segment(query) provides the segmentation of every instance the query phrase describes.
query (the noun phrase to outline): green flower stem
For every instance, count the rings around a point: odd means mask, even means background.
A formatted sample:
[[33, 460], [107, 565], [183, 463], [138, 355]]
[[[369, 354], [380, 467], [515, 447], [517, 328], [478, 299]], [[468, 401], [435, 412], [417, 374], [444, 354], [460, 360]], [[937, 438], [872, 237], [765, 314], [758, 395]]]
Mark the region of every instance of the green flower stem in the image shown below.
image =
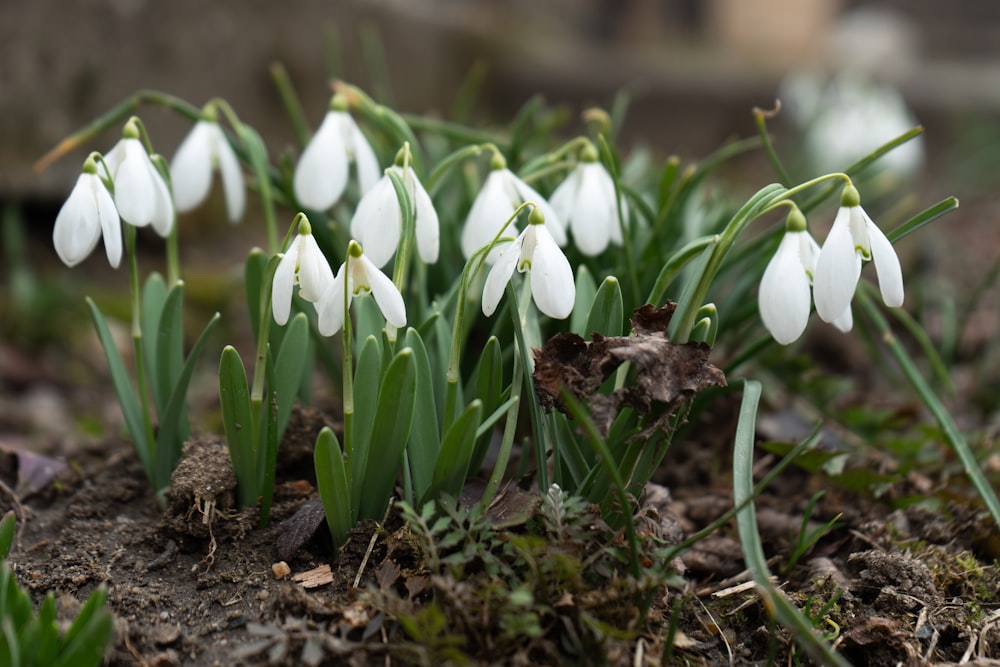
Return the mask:
[[[514, 447], [514, 439], [517, 429], [517, 419], [521, 406], [521, 391], [524, 384], [524, 365], [517, 340], [515, 340], [514, 361], [514, 370], [510, 383], [510, 398], [514, 402], [507, 414], [507, 419], [504, 423], [503, 438], [500, 442], [500, 449], [497, 453], [497, 459], [479, 504], [485, 509], [490, 506], [503, 478], [507, 471], [507, 465], [510, 461], [510, 454]], [[507, 283], [507, 295], [511, 300], [511, 312], [516, 326], [527, 317], [527, 304], [531, 303], [531, 289], [530, 278], [526, 277], [522, 286], [523, 296], [520, 309], [512, 283]], [[539, 470], [545, 465], [544, 460], [538, 462]]]
[[871, 285], [862, 282], [862, 289], [858, 290], [857, 298], [862, 308], [910, 383], [922, 401], [937, 421], [947, 441], [961, 462], [970, 479], [990, 513], [996, 525], [1000, 527], [1000, 501], [981, 469], [975, 457], [948, 411], [936, 395], [916, 366], [904, 347], [894, 335], [887, 321], [876, 306]]
[[[522, 285], [522, 293], [519, 300], [511, 282], [507, 286], [507, 295], [513, 306], [510, 310], [515, 337], [515, 356], [520, 362], [521, 368], [529, 374], [524, 380], [528, 394], [529, 412], [532, 426], [536, 464], [536, 473], [540, 491], [545, 492], [549, 486], [547, 468], [548, 441], [546, 429], [546, 422], [541, 410], [533, 384], [532, 374], [534, 366], [534, 361], [531, 355], [531, 348], [535, 345], [534, 340], [529, 341], [526, 332], [529, 328], [528, 317], [528, 308], [532, 302], [530, 284], [530, 273], [526, 273]], [[531, 339], [537, 339], [537, 327], [529, 327], [535, 332]], [[538, 340], [537, 347], [541, 344]]]
[[[150, 461], [155, 461], [155, 440], [145, 374], [146, 373], [144, 347], [142, 343], [141, 310], [141, 295], [136, 248], [136, 229], [133, 225], [124, 224], [124, 238], [128, 261], [132, 316], [131, 331], [134, 346], [136, 377], [136, 389], [140, 402], [144, 433], [146, 441], [145, 445]], [[154, 479], [155, 489], [163, 488], [166, 484], [165, 480]], [[152, 473], [156, 475], [155, 467], [151, 467]]]
[[622, 188], [618, 166], [618, 161], [603, 134], [598, 136], [601, 155], [605, 166], [612, 178], [615, 192], [615, 201], [617, 221], [623, 241], [624, 258], [631, 288], [630, 296], [636, 305], [639, 299], [639, 283], [638, 274], [634, 259], [632, 245], [630, 241], [631, 236], [627, 232], [624, 213], [622, 206]]
[[767, 118], [772, 117], [780, 111], [781, 105], [779, 100], [774, 110], [769, 111], [754, 107], [753, 112], [756, 126], [765, 152], [782, 184], [788, 186], [792, 181], [786, 169], [780, 159], [775, 150], [770, 136], [767, 131], [766, 122]]
[[[344, 429], [344, 453], [348, 461], [352, 461], [354, 453], [354, 419], [355, 409], [354, 404], [352, 323], [349, 311], [349, 297], [350, 281], [347, 274], [344, 281], [343, 300], [344, 324], [342, 334], [342, 389]], [[351, 248], [350, 244], [346, 252], [344, 272], [350, 272]], [[358, 479], [354, 483], [361, 483]]]
[[529, 201], [517, 207], [512, 214], [503, 224], [489, 245], [477, 250], [468, 261], [463, 269], [456, 298], [456, 310], [446, 377], [447, 383], [444, 417], [442, 428], [444, 432], [452, 424], [457, 412], [457, 399], [461, 353], [463, 345], [466, 296], [470, 279], [478, 273], [491, 249], [504, 240], [514, 240], [507, 237], [502, 237], [503, 232], [512, 221], [516, 219], [525, 208], [534, 206]]
[[439, 161], [437, 165], [425, 181], [425, 185], [429, 195], [433, 197], [436, 193], [442, 179], [449, 170], [468, 159], [478, 157], [483, 151], [482, 145], [477, 144], [464, 146], [448, 155]]
[[[402, 150], [403, 154], [403, 177], [391, 168], [384, 170], [392, 184], [397, 198], [400, 211], [402, 224], [400, 245], [397, 250], [393, 274], [393, 282], [401, 293], [405, 293], [407, 281], [407, 270], [416, 243], [415, 234], [415, 206], [404, 180], [408, 172], [411, 168], [410, 163], [411, 156], [409, 144], [404, 142]], [[394, 343], [396, 339], [396, 328], [387, 323], [386, 330], [389, 340]]]

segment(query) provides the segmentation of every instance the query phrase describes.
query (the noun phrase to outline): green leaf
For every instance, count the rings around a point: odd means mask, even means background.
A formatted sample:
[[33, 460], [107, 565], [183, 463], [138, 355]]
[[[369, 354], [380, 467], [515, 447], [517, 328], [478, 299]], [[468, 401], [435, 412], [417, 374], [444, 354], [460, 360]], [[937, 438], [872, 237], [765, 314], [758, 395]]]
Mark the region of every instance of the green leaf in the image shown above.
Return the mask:
[[355, 347], [354, 351], [355, 355], [360, 354], [360, 347], [369, 336], [380, 339], [386, 323], [374, 299], [370, 296], [354, 297], [351, 306], [355, 315]]
[[[503, 386], [504, 372], [500, 345], [497, 337], [489, 337], [478, 362], [474, 375], [475, 398], [481, 402], [483, 407], [483, 415], [493, 415], [499, 406], [503, 398]], [[469, 469], [474, 473], [480, 469], [487, 453], [492, 437], [492, 432], [487, 431], [477, 438], [469, 465]]]
[[187, 393], [191, 378], [209, 335], [221, 318], [217, 312], [208, 323], [195, 343], [175, 382], [168, 402], [160, 417], [154, 472], [156, 476], [154, 481], [155, 491], [159, 492], [168, 485], [173, 470], [180, 458], [184, 440], [187, 436], [187, 422], [182, 418], [187, 406]]
[[243, 363], [236, 349], [227, 345], [222, 354], [219, 374], [221, 407], [228, 449], [237, 479], [240, 503], [244, 506], [252, 506], [256, 504], [259, 493], [257, 474], [257, 444], [254, 432], [256, 428], [252, 415], [247, 377]]
[[409, 327], [405, 336], [405, 346], [413, 350], [415, 356], [416, 384], [422, 390], [417, 392], [413, 422], [406, 451], [410, 466], [415, 497], [422, 497], [430, 486], [435, 473], [435, 462], [438, 458], [442, 442], [438, 420], [438, 412], [432, 387], [432, 374], [428, 353], [421, 337], [415, 329]]
[[433, 473], [433, 481], [420, 503], [434, 498], [442, 492], [457, 497], [461, 491], [467, 476], [476, 436], [482, 415], [482, 403], [475, 399], [458, 417], [445, 434]]
[[151, 273], [147, 279], [142, 291], [142, 296], [140, 308], [140, 323], [143, 334], [143, 348], [149, 375], [149, 383], [153, 390], [158, 415], [167, 399], [168, 393], [159, 394], [161, 384], [157, 374], [158, 368], [154, 361], [157, 357], [157, 348], [160, 342], [159, 332], [161, 319], [168, 293], [164, 279], [157, 273]]
[[259, 335], [259, 328], [261, 309], [261, 299], [262, 283], [269, 257], [259, 248], [253, 248], [246, 261], [244, 269], [244, 282], [248, 312], [255, 342]]
[[293, 317], [282, 339], [274, 367], [274, 380], [273, 389], [277, 396], [277, 417], [276, 426], [279, 441], [284, 432], [293, 407], [306, 370], [306, 363], [309, 358], [309, 322], [307, 316], [300, 312]]
[[[360, 479], [355, 476], [354, 481], [363, 487], [359, 508], [359, 518], [381, 518], [392, 492], [402, 460], [412, 421], [416, 400], [416, 360], [412, 349], [406, 348], [396, 354], [386, 371], [381, 383], [384, 390], [380, 392], [370, 447], [363, 453], [365, 460], [360, 462], [364, 474]], [[370, 455], [377, 448], [377, 456]]]
[[49, 665], [54, 663], [62, 646], [56, 610], [55, 597], [50, 590], [46, 595], [39, 609], [35, 625], [36, 629], [36, 635], [34, 639], [34, 665]]
[[620, 283], [614, 276], [609, 276], [603, 282], [597, 292], [591, 305], [586, 327], [586, 333], [598, 332], [606, 336], [621, 336], [624, 324], [624, 311], [623, 300]]
[[591, 306], [597, 293], [597, 287], [593, 276], [584, 264], [580, 264], [577, 270], [576, 281], [576, 293], [574, 307], [570, 319], [570, 331], [574, 332], [583, 337], [588, 337], [587, 320]]
[[894, 243], [905, 236], [919, 229], [945, 214], [957, 208], [960, 205], [956, 197], [950, 197], [916, 215], [886, 234], [887, 238]]
[[86, 667], [101, 664], [107, 646], [111, 638], [113, 617], [105, 608], [107, 589], [102, 586], [94, 590], [86, 601], [64, 637], [63, 649], [53, 667]]
[[15, 534], [16, 522], [14, 511], [8, 511], [0, 522], [0, 560], [6, 559], [10, 552]]
[[106, 322], [93, 300], [87, 297], [86, 301], [90, 312], [108, 363], [113, 385], [122, 410], [125, 423], [135, 445], [137, 453], [150, 481], [154, 479], [153, 463], [150, 450], [153, 444], [148, 440], [140, 406], [129, 377], [127, 370]]
[[147, 356], [146, 363], [150, 371], [151, 380], [155, 379], [153, 392], [158, 415], [162, 415], [165, 409], [181, 371], [184, 362], [183, 351], [183, 283], [178, 281], [170, 290], [164, 303], [157, 329], [145, 331], [146, 338], [156, 335], [155, 356]]
[[355, 514], [352, 510], [351, 497], [351, 482], [348, 476], [343, 453], [336, 436], [328, 427], [324, 427], [317, 438], [314, 451], [314, 462], [318, 488], [323, 505], [326, 518], [335, 546], [338, 547], [344, 543], [350, 530], [353, 526]]
[[[354, 380], [354, 414], [352, 440], [345, 443], [345, 448], [349, 455], [352, 480], [361, 480], [364, 472], [363, 464], [366, 459], [377, 409], [380, 389], [380, 379], [382, 375], [382, 358], [381, 345], [375, 336], [370, 336], [365, 340], [357, 359]], [[352, 506], [357, 509], [360, 505], [360, 496], [362, 489], [359, 483], [353, 488]]]

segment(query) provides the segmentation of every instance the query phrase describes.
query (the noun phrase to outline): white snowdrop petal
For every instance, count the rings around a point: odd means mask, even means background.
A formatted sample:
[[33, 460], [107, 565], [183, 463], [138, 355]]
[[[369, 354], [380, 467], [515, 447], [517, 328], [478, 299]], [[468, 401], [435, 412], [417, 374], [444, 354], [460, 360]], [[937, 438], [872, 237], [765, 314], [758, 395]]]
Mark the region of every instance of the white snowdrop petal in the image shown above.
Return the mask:
[[164, 179], [150, 161], [148, 164], [150, 172], [150, 179], [152, 183], [154, 202], [154, 210], [151, 223], [155, 231], [162, 237], [167, 237], [172, 230], [175, 216], [174, 206], [170, 191]]
[[379, 267], [386, 265], [397, 250], [401, 233], [401, 215], [398, 200], [392, 182], [388, 176], [383, 176], [374, 187], [362, 196], [351, 222], [351, 234], [362, 246], [366, 255]]
[[901, 266], [897, 255], [891, 243], [878, 227], [868, 218], [868, 234], [871, 245], [871, 252], [877, 275], [880, 289], [884, 303], [890, 307], [900, 307], [904, 300], [904, 290]]
[[176, 207], [179, 212], [185, 212], [196, 208], [207, 198], [212, 182], [212, 127], [218, 125], [205, 121], [198, 121], [179, 146], [170, 166], [171, 177]]
[[272, 281], [272, 312], [275, 322], [280, 325], [286, 324], [289, 318], [295, 277], [295, 269], [298, 259], [301, 236], [296, 236], [282, 257], [275, 271]]
[[846, 333], [852, 329], [853, 325], [853, 319], [852, 310], [849, 305], [845, 312], [830, 322], [830, 323], [841, 332]]
[[570, 224], [572, 219], [574, 206], [580, 186], [581, 174], [581, 165], [577, 165], [555, 189], [549, 199], [549, 203], [556, 212], [560, 219]]
[[536, 234], [536, 243], [531, 263], [531, 282], [532, 296], [539, 311], [555, 319], [564, 319], [570, 315], [575, 302], [575, 285], [572, 269], [567, 259], [556, 243], [546, 225], [538, 227]]
[[81, 174], [76, 184], [57, 215], [53, 230], [53, 244], [60, 259], [69, 267], [75, 266], [88, 256], [96, 246], [101, 234], [101, 229], [95, 205], [94, 192], [88, 183], [87, 174]]
[[758, 302], [761, 318], [773, 338], [782, 345], [787, 345], [799, 338], [807, 326], [810, 309], [810, 293], [809, 280], [799, 254], [799, 238], [797, 233], [786, 233], [782, 239], [778, 249], [766, 268], [759, 287]]
[[[345, 319], [344, 295], [346, 276], [345, 264], [342, 264], [325, 294], [315, 305], [317, 313], [317, 328], [322, 336], [331, 336], [343, 328]], [[353, 296], [348, 292], [346, 297], [348, 308]]]
[[418, 252], [422, 260], [429, 265], [436, 262], [439, 256], [440, 236], [440, 230], [439, 219], [430, 197], [423, 185], [411, 172], [408, 176], [408, 181], [412, 183], [411, 193], [414, 204], [416, 217], [415, 224], [415, 233]]
[[[462, 232], [461, 245], [464, 256], [468, 260], [480, 248], [492, 241], [503, 223], [511, 217], [515, 208], [504, 189], [502, 170], [493, 170], [489, 175], [471, 207]], [[517, 236], [517, 231], [512, 221], [504, 231], [504, 236]], [[487, 260], [491, 264], [497, 255], [494, 251]]]
[[319, 247], [313, 234], [300, 235], [301, 241], [299, 248], [298, 271], [299, 293], [302, 298], [311, 302], [317, 302], [325, 293], [333, 281], [334, 277], [331, 267]]
[[855, 250], [855, 242], [850, 232], [847, 217], [849, 213], [846, 208], [841, 208], [818, 257], [813, 285], [816, 308], [819, 315], [825, 322], [831, 322], [841, 316], [848, 307], [852, 299], [860, 276], [862, 259]]
[[394, 283], [364, 254], [355, 260], [361, 263], [366, 274], [371, 293], [384, 317], [390, 325], [400, 328], [406, 326], [406, 317], [405, 304], [401, 294]]
[[221, 128], [216, 123], [214, 133], [214, 156], [217, 161], [222, 181], [228, 216], [231, 222], [238, 222], [242, 217], [245, 210], [246, 196], [245, 182], [241, 165], [232, 147], [227, 140]]
[[293, 186], [296, 198], [304, 207], [322, 211], [329, 209], [338, 201], [346, 186], [349, 166], [341, 129], [344, 112], [330, 111], [302, 154], [296, 166], [293, 178]]
[[[617, 225], [613, 188], [609, 200], [607, 190], [602, 184], [598, 174], [591, 169], [581, 172], [581, 182], [576, 203], [570, 221], [570, 229], [573, 235], [575, 244], [583, 254], [590, 256], [598, 255], [606, 249], [610, 241], [611, 227]], [[598, 164], [592, 163], [595, 168], [602, 169]]]
[[347, 126], [350, 134], [350, 150], [354, 160], [358, 176], [359, 189], [362, 195], [370, 191], [380, 179], [382, 175], [377, 158], [368, 140], [352, 118], [345, 114]]
[[112, 268], [117, 268], [120, 263], [123, 249], [121, 221], [113, 199], [98, 177], [93, 174], [91, 186], [96, 203], [96, 208], [108, 260]]
[[128, 223], [138, 227], [150, 225], [155, 215], [157, 198], [156, 186], [151, 173], [153, 168], [145, 149], [137, 139], [123, 139], [121, 143], [120, 160], [113, 174], [116, 206], [122, 218]]
[[488, 317], [494, 313], [502, 297], [507, 284], [510, 280], [519, 261], [523, 239], [523, 232], [516, 240], [500, 245], [497, 250], [497, 258], [486, 278], [483, 291], [482, 304], [483, 313]]
[[558, 246], [564, 246], [567, 241], [564, 222], [549, 202], [530, 186], [525, 183], [507, 169], [508, 176], [512, 181], [520, 198], [519, 203], [530, 201], [535, 203], [545, 218], [545, 224]]

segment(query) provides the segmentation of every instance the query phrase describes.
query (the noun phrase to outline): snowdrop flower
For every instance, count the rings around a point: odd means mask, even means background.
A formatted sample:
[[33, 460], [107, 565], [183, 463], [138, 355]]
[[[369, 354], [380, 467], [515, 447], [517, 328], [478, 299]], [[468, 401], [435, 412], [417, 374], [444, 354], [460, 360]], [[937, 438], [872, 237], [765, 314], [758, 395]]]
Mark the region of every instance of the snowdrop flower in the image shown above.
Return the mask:
[[[394, 186], [387, 173], [361, 198], [351, 223], [351, 234], [365, 249], [366, 256], [378, 267], [384, 266], [395, 252], [399, 244], [402, 228], [402, 214]], [[415, 233], [417, 249], [422, 260], [428, 264], [436, 262], [439, 254], [439, 220], [429, 195], [411, 168], [405, 168], [399, 163], [401, 156], [397, 156], [397, 164], [389, 168], [403, 179], [415, 212]]]
[[138, 119], [132, 118], [125, 125], [122, 138], [105, 157], [104, 161], [114, 186], [114, 200], [119, 214], [124, 221], [137, 227], [151, 225], [161, 237], [170, 235], [174, 221], [174, 207], [168, 187], [160, 173], [153, 164], [148, 153], [139, 138]]
[[283, 326], [289, 319], [294, 284], [299, 284], [299, 294], [303, 299], [315, 303], [319, 301], [334, 281], [332, 270], [311, 232], [311, 227], [305, 215], [300, 213], [297, 217], [299, 221], [297, 235], [283, 255], [275, 271], [272, 284], [272, 311], [275, 322]]
[[[491, 171], [471, 207], [463, 229], [461, 245], [464, 256], [468, 259], [478, 250], [493, 241], [503, 222], [510, 219], [518, 206], [529, 201], [537, 205], [547, 222], [548, 232], [560, 247], [566, 244], [565, 232], [557, 213], [540, 194], [507, 169], [505, 159], [496, 152], [491, 162]], [[516, 236], [517, 229], [512, 220], [504, 230], [502, 236]], [[486, 260], [492, 264], [496, 258], [496, 253], [491, 251]]]
[[[773, 338], [782, 345], [790, 344], [800, 337], [807, 325], [812, 303], [811, 289], [820, 247], [806, 229], [806, 221], [799, 209], [795, 207], [789, 214], [786, 224], [786, 230], [777, 250], [765, 269], [759, 289], [758, 302], [761, 319]], [[843, 331], [851, 330], [851, 313], [849, 309], [832, 323]]]
[[380, 172], [376, 155], [362, 132], [348, 112], [346, 102], [341, 96], [334, 96], [329, 109], [322, 123], [304, 150], [296, 166], [293, 179], [295, 196], [303, 206], [321, 211], [328, 210], [338, 201], [346, 188], [350, 161], [355, 162], [361, 194], [367, 193], [379, 179]]
[[176, 207], [179, 213], [192, 210], [205, 201], [212, 184], [212, 172], [217, 167], [220, 173], [225, 197], [228, 216], [231, 222], [237, 222], [243, 215], [246, 197], [243, 175], [238, 158], [217, 121], [215, 107], [210, 104], [203, 111], [203, 118], [196, 123], [178, 148], [170, 167], [171, 177]]
[[514, 240], [499, 247], [498, 256], [485, 281], [482, 302], [483, 313], [489, 317], [495, 312], [507, 284], [513, 276], [515, 268], [521, 273], [531, 270], [531, 287], [533, 299], [540, 312], [556, 319], [565, 319], [571, 313], [575, 300], [575, 285], [571, 266], [550, 232], [540, 208], [533, 208], [527, 226]]
[[347, 261], [341, 265], [331, 285], [316, 306], [318, 314], [318, 329], [321, 335], [331, 336], [344, 327], [346, 310], [354, 297], [370, 293], [389, 325], [400, 328], [406, 325], [405, 305], [401, 293], [392, 281], [363, 253], [361, 245], [353, 240], [349, 244]]
[[108, 261], [116, 269], [120, 263], [122, 252], [122, 233], [120, 219], [113, 198], [98, 175], [94, 155], [87, 157], [76, 184], [57, 215], [53, 232], [53, 241], [58, 256], [69, 268], [77, 265], [91, 253], [103, 234]]
[[848, 312], [860, 275], [863, 261], [874, 261], [883, 301], [888, 307], [899, 307], [903, 304], [904, 292], [900, 262], [890, 242], [861, 207], [859, 193], [853, 185], [847, 185], [842, 195], [840, 208], [817, 260], [814, 284], [814, 297], [818, 314], [824, 321], [833, 322]]
[[597, 159], [597, 154], [593, 146], [587, 145], [581, 156], [581, 160], [552, 194], [550, 203], [562, 222], [567, 225], [577, 247], [584, 255], [595, 256], [604, 251], [610, 242], [621, 245], [623, 241], [618, 219], [618, 211], [614, 183], [606, 168]]

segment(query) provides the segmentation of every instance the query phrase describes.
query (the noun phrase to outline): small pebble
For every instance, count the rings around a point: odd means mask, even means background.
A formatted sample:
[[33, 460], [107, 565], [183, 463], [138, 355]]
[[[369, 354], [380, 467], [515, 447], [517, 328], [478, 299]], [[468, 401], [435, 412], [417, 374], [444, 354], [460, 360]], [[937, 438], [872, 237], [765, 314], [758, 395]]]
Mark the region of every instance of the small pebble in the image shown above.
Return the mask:
[[286, 578], [291, 572], [290, 568], [285, 561], [281, 561], [272, 565], [272, 571], [276, 579], [280, 580]]

